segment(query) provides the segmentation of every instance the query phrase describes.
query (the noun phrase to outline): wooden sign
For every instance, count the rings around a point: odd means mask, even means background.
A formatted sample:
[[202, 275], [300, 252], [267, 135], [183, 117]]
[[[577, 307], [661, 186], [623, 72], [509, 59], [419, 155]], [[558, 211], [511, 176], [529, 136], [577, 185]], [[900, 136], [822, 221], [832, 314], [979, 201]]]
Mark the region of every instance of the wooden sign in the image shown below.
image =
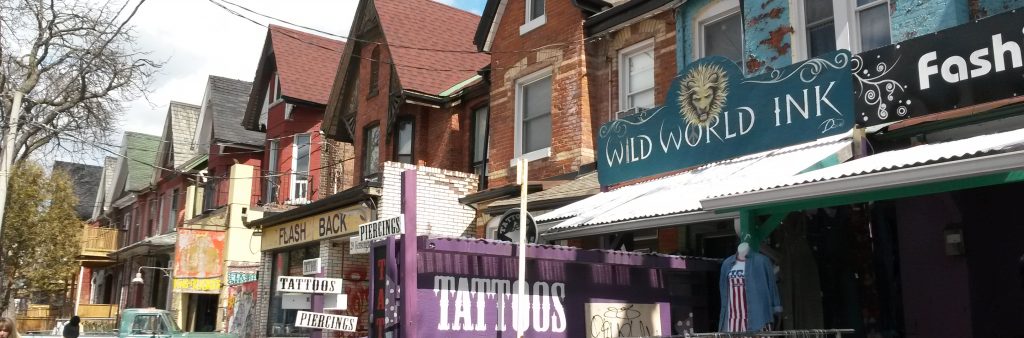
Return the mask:
[[337, 278], [319, 278], [305, 277], [279, 276], [277, 279], [277, 292], [304, 293], [327, 294], [340, 294], [343, 292], [342, 285], [343, 279]]
[[317, 313], [302, 311], [297, 312], [295, 326], [300, 327], [325, 330], [356, 332], [357, 317], [336, 315]]

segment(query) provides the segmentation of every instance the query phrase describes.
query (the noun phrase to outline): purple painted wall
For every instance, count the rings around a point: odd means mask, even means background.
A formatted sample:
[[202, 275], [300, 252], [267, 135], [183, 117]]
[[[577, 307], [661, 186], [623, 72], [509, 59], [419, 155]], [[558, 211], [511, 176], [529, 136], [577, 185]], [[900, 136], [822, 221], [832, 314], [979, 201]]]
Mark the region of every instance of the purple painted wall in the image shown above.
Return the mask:
[[[588, 324], [600, 332], [619, 334], [610, 336], [648, 336], [657, 330], [649, 320], [638, 318], [628, 321], [629, 325], [612, 327], [602, 318], [587, 318], [584, 307], [588, 303], [623, 303], [646, 304], [662, 303], [660, 319], [668, 315], [668, 291], [656, 269], [610, 265], [582, 264], [560, 261], [529, 260], [527, 266], [527, 277], [530, 311], [527, 315], [528, 328], [525, 334], [529, 337], [585, 337]], [[420, 252], [417, 296], [420, 308], [416, 312], [419, 326], [416, 337], [515, 337], [513, 304], [515, 298], [517, 265], [515, 257], [497, 257], [479, 256], [472, 253], [463, 254], [432, 252]], [[660, 324], [662, 333], [668, 333], [670, 323], [666, 320]], [[632, 317], [640, 314], [624, 310], [621, 316]]]
[[961, 221], [960, 212], [948, 193], [896, 200], [898, 211], [898, 230], [900, 253], [901, 276], [907, 337], [969, 337], [971, 333], [971, 316], [967, 261], [964, 257], [950, 257], [945, 255], [943, 229], [950, 222]]

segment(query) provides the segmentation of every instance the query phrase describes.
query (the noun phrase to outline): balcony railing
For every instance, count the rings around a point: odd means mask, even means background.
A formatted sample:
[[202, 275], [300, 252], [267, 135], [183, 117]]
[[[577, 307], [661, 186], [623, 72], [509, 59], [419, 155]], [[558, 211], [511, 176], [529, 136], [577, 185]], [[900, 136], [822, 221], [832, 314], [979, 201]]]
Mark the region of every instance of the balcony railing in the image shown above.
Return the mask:
[[79, 304], [78, 316], [82, 318], [115, 318], [118, 314], [118, 304]]
[[114, 228], [105, 228], [85, 226], [82, 233], [81, 244], [82, 251], [81, 256], [86, 257], [94, 257], [107, 258], [107, 255], [116, 251], [118, 242], [118, 230]]

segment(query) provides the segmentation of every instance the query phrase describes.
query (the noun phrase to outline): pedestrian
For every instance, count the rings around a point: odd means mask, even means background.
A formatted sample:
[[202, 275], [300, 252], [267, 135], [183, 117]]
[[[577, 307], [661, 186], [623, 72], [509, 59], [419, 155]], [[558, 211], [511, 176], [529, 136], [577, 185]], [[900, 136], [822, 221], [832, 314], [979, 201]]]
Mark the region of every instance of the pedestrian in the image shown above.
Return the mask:
[[80, 334], [80, 326], [79, 328], [80, 318], [77, 316], [72, 316], [69, 322], [64, 326], [63, 333], [63, 338], [78, 338]]
[[0, 338], [19, 338], [19, 337], [15, 322], [14, 320], [6, 317], [0, 317]]

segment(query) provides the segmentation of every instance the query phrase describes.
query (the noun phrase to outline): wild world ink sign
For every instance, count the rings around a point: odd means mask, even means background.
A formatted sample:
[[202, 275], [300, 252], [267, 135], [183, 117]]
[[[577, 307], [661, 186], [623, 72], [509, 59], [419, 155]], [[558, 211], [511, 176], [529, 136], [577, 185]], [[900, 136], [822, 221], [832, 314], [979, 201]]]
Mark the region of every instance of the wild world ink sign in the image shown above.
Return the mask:
[[709, 57], [692, 62], [672, 82], [665, 105], [607, 123], [599, 130], [599, 182], [604, 186], [634, 179], [814, 140], [848, 131], [853, 125], [853, 93], [851, 71], [851, 54], [847, 51], [838, 51], [748, 79], [735, 64], [723, 57]]

